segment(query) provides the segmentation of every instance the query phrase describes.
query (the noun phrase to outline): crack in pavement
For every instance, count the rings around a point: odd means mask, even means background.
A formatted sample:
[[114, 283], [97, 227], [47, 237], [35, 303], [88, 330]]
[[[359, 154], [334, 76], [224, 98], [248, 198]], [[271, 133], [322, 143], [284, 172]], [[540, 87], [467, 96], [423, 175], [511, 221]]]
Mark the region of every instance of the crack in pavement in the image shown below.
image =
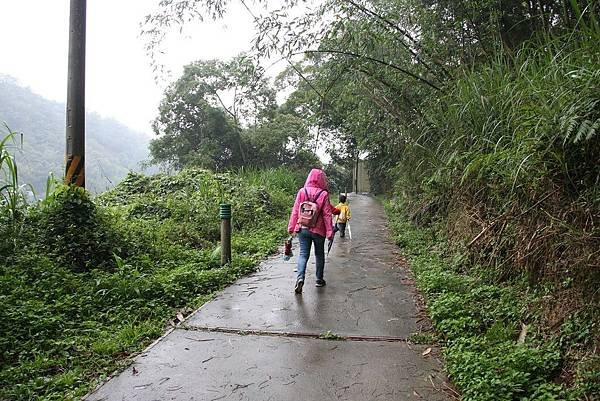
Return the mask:
[[205, 332], [210, 332], [234, 334], [242, 336], [250, 335], [257, 336], [282, 337], [297, 338], [310, 338], [331, 341], [342, 340], [346, 341], [369, 342], [408, 342], [409, 338], [390, 336], [377, 336], [355, 335], [338, 335], [333, 333], [334, 338], [325, 338], [326, 333], [304, 332], [290, 332], [282, 331], [260, 330], [220, 327], [204, 327], [183, 325], [176, 328], [179, 330]]

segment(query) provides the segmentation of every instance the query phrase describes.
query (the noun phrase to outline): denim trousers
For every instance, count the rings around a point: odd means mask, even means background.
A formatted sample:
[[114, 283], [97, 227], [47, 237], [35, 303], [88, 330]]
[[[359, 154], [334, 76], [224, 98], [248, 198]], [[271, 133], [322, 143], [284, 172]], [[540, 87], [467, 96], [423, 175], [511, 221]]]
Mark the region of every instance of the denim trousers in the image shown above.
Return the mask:
[[325, 247], [325, 237], [319, 235], [311, 232], [308, 228], [302, 228], [298, 235], [300, 247], [300, 252], [297, 264], [297, 278], [304, 280], [306, 268], [310, 255], [312, 243], [314, 244], [316, 261], [316, 278], [322, 280], [324, 275], [325, 255], [324, 251]]

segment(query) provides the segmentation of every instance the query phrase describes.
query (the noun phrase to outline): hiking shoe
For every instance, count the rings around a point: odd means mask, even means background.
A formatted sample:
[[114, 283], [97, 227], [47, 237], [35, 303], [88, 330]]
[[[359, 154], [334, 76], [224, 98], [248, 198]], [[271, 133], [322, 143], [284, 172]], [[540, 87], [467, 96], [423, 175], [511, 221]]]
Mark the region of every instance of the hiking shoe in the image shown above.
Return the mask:
[[316, 287], [324, 287], [326, 285], [326, 281], [322, 279], [317, 279], [316, 282]]
[[304, 282], [302, 279], [298, 279], [296, 282], [294, 290], [296, 294], [298, 294], [302, 293], [302, 290]]

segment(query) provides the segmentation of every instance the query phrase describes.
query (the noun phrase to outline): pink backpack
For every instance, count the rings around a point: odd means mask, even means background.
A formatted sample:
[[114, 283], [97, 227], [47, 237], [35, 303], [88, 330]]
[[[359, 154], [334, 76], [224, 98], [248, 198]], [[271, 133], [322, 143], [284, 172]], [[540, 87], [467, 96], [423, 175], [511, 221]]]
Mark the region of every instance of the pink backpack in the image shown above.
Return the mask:
[[310, 228], [315, 227], [318, 217], [320, 210], [317, 202], [322, 193], [326, 190], [321, 190], [316, 196], [314, 201], [310, 200], [306, 186], [304, 189], [306, 196], [307, 200], [303, 201], [299, 206], [298, 220], [298, 224], [304, 227], [308, 227]]

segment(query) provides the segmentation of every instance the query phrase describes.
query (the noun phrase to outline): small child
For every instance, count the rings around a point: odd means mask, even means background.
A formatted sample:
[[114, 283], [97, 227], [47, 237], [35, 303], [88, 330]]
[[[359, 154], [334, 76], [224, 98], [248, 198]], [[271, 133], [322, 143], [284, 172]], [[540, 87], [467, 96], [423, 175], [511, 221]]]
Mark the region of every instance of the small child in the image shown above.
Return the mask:
[[336, 220], [336, 227], [339, 229], [341, 238], [345, 237], [345, 231], [347, 222], [351, 219], [350, 209], [347, 203], [347, 199], [346, 195], [340, 194], [339, 199], [339, 204], [334, 207], [340, 211], [340, 212]]

